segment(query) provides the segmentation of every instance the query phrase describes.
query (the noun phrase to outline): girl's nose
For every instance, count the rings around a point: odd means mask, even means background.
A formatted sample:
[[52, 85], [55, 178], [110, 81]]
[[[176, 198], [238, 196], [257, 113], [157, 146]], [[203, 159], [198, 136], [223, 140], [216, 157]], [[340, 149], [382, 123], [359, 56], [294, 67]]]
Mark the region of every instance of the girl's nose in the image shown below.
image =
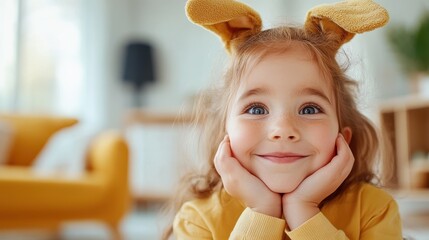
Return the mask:
[[287, 141], [298, 141], [300, 138], [299, 128], [297, 126], [297, 122], [292, 118], [283, 116], [278, 118], [273, 122], [269, 138], [273, 141], [280, 141], [278, 140]]

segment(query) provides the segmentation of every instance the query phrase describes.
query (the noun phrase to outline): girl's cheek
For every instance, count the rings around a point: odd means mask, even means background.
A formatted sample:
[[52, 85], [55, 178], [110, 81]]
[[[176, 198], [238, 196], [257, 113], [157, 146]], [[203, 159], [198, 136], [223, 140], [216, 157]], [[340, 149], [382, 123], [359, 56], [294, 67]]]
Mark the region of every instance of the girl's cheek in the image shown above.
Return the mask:
[[236, 157], [240, 155], [241, 151], [240, 147], [242, 147], [243, 146], [239, 143], [243, 143], [243, 137], [235, 131], [230, 131], [232, 132], [228, 132], [229, 137], [230, 141], [231, 151], [233, 155], [233, 157]]
[[245, 129], [243, 129], [243, 125], [236, 124], [234, 125], [230, 125], [229, 129], [228, 129], [227, 133], [229, 137], [231, 146], [232, 153], [234, 157], [242, 157], [246, 150], [248, 143], [249, 137], [249, 133], [250, 132]]

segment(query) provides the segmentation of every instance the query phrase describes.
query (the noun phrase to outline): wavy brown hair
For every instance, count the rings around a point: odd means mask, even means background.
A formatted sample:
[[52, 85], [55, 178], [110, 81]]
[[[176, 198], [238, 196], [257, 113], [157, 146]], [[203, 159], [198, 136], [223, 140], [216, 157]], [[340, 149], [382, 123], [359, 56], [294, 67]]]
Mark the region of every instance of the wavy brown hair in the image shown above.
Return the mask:
[[[198, 140], [200, 153], [198, 161], [202, 166], [198, 170], [185, 174], [178, 188], [177, 194], [171, 204], [170, 209], [174, 215], [185, 201], [197, 198], [205, 198], [222, 188], [222, 182], [213, 164], [213, 160], [219, 145], [226, 133], [225, 128], [230, 100], [234, 97], [240, 83], [241, 78], [245, 72], [267, 55], [285, 52], [298, 44], [308, 50], [313, 60], [317, 63], [322, 74], [329, 80], [332, 87], [335, 99], [339, 126], [339, 130], [348, 127], [352, 129], [352, 137], [349, 144], [355, 159], [354, 165], [351, 172], [339, 188], [325, 200], [323, 204], [338, 196], [344, 189], [353, 184], [362, 182], [380, 184], [388, 176], [382, 174], [391, 172], [387, 168], [384, 160], [390, 159], [387, 153], [391, 152], [387, 140], [378, 132], [369, 119], [360, 112], [357, 105], [357, 83], [345, 74], [348, 65], [340, 66], [336, 59], [339, 46], [338, 36], [322, 33], [311, 33], [300, 27], [289, 27], [283, 26], [262, 31], [243, 42], [230, 57], [230, 61], [227, 67], [222, 80], [201, 94], [200, 98], [193, 111], [195, 125], [200, 131]], [[172, 226], [170, 225], [162, 238], [166, 239], [172, 234]], [[385, 170], [376, 174], [375, 168]]]

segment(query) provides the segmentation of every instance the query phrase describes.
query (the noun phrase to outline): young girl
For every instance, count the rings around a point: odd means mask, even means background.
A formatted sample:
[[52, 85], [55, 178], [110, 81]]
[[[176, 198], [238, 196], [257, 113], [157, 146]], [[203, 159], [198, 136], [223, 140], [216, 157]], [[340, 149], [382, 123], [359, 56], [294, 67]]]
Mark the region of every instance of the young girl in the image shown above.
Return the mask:
[[[234, 1], [218, 1], [221, 12], [239, 8], [238, 13], [227, 13], [228, 17], [207, 16], [206, 1], [197, 0], [188, 3], [188, 16], [194, 21], [219, 34], [222, 38], [231, 54], [231, 60], [222, 83], [215, 89], [206, 93], [198, 109], [198, 124], [202, 125], [203, 149], [208, 150], [205, 158], [201, 159], [208, 167], [203, 171], [187, 177], [187, 195], [176, 198], [177, 213], [172, 227], [176, 239], [388, 239], [401, 239], [401, 225], [397, 205], [391, 196], [372, 184], [378, 179], [374, 172], [377, 152], [381, 141], [376, 130], [367, 118], [358, 111], [353, 92], [357, 84], [346, 75], [335, 59], [338, 49], [353, 37], [354, 32], [335, 18], [342, 8], [356, 9], [356, 1], [326, 6], [310, 11], [305, 27], [284, 26], [260, 31], [260, 18], [252, 9]], [[375, 3], [372, 18], [358, 18], [360, 22], [368, 21], [363, 28], [367, 31], [384, 24], [388, 19], [374, 20], [374, 12], [382, 8]], [[212, 18], [218, 22], [207, 20], [211, 25], [200, 22], [199, 15], [204, 15], [203, 19]], [[334, 17], [321, 14], [326, 11]], [[364, 14], [357, 10], [353, 14]]]

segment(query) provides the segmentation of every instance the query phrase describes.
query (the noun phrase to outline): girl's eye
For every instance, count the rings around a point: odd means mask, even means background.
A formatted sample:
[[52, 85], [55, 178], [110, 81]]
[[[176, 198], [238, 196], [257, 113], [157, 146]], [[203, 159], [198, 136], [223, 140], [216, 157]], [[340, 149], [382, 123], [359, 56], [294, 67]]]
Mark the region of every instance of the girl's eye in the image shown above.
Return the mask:
[[308, 105], [304, 107], [300, 110], [299, 114], [303, 115], [312, 114], [316, 114], [321, 112], [321, 111], [320, 107], [312, 105]]
[[256, 105], [254, 106], [250, 106], [245, 112], [252, 115], [263, 115], [268, 114], [268, 110], [264, 107], [262, 106]]

